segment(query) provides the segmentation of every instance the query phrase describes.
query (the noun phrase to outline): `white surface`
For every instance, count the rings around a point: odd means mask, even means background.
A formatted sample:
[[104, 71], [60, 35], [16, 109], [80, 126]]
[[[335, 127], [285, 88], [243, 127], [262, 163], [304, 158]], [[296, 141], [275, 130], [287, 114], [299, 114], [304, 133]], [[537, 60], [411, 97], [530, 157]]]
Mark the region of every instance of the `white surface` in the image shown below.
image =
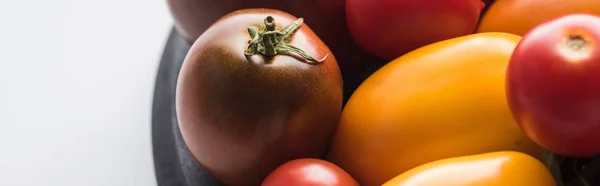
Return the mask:
[[172, 23], [165, 1], [161, 0], [0, 0], [0, 185], [5, 186], [147, 186], [156, 185], [152, 155], [150, 122], [154, 81], [158, 63]]

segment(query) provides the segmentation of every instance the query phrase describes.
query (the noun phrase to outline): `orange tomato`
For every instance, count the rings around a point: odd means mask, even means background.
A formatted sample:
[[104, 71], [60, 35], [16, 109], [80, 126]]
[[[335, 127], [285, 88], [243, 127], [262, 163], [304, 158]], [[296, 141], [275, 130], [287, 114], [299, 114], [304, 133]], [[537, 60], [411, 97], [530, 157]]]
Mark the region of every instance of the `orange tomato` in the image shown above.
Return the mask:
[[515, 34], [522, 36], [536, 26], [551, 19], [565, 15], [575, 13], [587, 13], [600, 15], [600, 1], [596, 0], [498, 0], [490, 6], [484, 15], [478, 26], [477, 32], [503, 32]]
[[377, 71], [364, 82], [351, 97], [344, 109], [329, 153], [328, 159], [350, 173], [363, 186], [378, 186], [397, 175], [419, 165], [440, 159], [495, 151], [510, 150], [524, 152], [539, 157], [543, 154], [540, 147], [533, 143], [521, 130], [512, 117], [505, 96], [505, 71], [511, 54], [520, 39], [519, 36], [503, 33], [481, 33], [451, 39], [439, 42], [420, 48], [392, 61]]
[[554, 186], [556, 183], [548, 169], [538, 160], [526, 154], [512, 151], [500, 151], [445, 159], [432, 162], [419, 166], [404, 173], [387, 182], [382, 186], [432, 186], [436, 185], [453, 186]]

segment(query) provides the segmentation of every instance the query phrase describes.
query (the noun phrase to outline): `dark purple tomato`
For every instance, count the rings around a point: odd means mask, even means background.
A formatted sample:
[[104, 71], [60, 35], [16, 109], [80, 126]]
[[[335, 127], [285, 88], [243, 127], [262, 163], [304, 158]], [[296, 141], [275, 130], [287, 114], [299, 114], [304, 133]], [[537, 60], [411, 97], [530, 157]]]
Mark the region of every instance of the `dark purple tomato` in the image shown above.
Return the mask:
[[346, 24], [345, 9], [346, 0], [168, 0], [168, 5], [178, 31], [187, 41], [192, 42], [219, 18], [226, 14], [240, 9], [253, 8], [267, 8], [281, 10], [305, 19], [305, 21], [331, 50], [335, 54], [344, 79], [345, 98], [348, 98], [355, 89], [367, 77], [378, 68], [386, 62], [378, 59], [359, 48], [353, 41], [348, 32]]
[[285, 12], [271, 9], [244, 9], [229, 14], [220, 19], [203, 33], [193, 45], [185, 59], [178, 81], [176, 97], [177, 114], [184, 141], [198, 163], [217, 179], [227, 185], [234, 186], [259, 185], [270, 172], [280, 165], [290, 160], [301, 158], [317, 158], [324, 154], [339, 120], [342, 106], [342, 78], [335, 56], [313, 31], [299, 19]]

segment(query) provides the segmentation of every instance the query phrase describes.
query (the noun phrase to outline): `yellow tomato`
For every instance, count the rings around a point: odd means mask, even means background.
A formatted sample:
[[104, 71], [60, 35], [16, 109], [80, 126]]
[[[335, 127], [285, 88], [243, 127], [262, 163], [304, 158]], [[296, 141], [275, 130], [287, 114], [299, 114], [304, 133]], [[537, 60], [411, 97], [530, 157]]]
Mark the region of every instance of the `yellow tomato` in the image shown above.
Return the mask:
[[527, 153], [540, 158], [543, 153], [540, 147], [533, 143], [521, 130], [513, 119], [508, 107], [505, 96], [505, 72], [510, 56], [521, 37], [515, 35], [502, 33], [480, 33], [446, 40], [423, 47], [394, 60], [377, 71], [364, 82], [350, 98], [342, 113], [341, 120], [334, 138], [328, 158], [348, 172], [363, 186], [378, 186], [397, 175], [419, 165], [436, 160], [495, 151], [510, 150]]
[[586, 13], [598, 15], [600, 16], [600, 0], [496, 0], [486, 12], [480, 22], [478, 27], [477, 32], [503, 32], [515, 34], [522, 36], [539, 24], [564, 15], [576, 13]]
[[432, 162], [419, 166], [404, 173], [386, 182], [383, 186], [554, 186], [556, 184], [549, 170], [538, 160], [526, 154], [512, 151], [501, 151], [445, 159]]

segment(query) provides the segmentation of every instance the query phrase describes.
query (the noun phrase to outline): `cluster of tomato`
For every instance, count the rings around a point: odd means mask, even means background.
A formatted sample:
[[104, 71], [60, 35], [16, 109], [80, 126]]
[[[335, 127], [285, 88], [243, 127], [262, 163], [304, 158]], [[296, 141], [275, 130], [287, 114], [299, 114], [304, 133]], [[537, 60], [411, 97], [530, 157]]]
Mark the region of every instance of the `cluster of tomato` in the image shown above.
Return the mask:
[[327, 185], [351, 186], [355, 185], [374, 186], [500, 185], [513, 186], [590, 185], [600, 185], [600, 156], [600, 131], [600, 16], [600, 0], [286, 0], [277, 1], [257, 0], [233, 0], [222, 2], [206, 0], [168, 0], [179, 33], [192, 44], [179, 75], [176, 98], [178, 120], [186, 144], [200, 165], [225, 185], [300, 186]]

